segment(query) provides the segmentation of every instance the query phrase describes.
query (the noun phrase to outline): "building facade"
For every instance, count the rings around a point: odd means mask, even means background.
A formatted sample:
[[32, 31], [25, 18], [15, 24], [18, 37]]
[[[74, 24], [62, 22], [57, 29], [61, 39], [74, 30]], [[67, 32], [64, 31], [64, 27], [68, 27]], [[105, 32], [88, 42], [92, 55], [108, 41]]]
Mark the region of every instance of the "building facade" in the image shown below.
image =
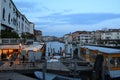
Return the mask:
[[101, 34], [101, 40], [103, 43], [103, 45], [108, 46], [120, 46], [120, 29], [109, 29], [107, 30], [102, 33]]
[[35, 30], [34, 33], [35, 37], [35, 41], [37, 41], [41, 42], [43, 40], [42, 37], [42, 31], [38, 30]]
[[86, 45], [93, 44], [93, 34], [92, 36], [91, 32], [86, 32], [79, 34], [79, 39], [78, 37], [80, 45]]
[[[34, 24], [27, 19], [16, 7], [12, 0], [0, 0], [0, 32], [2, 30], [6, 31], [10, 31], [10, 32], [14, 31], [18, 33], [21, 38], [21, 34], [24, 33], [29, 32], [27, 33], [34, 34]], [[2, 43], [1, 40], [0, 42]]]
[[65, 44], [69, 44], [72, 43], [73, 39], [71, 32], [70, 34], [65, 34], [63, 37]]

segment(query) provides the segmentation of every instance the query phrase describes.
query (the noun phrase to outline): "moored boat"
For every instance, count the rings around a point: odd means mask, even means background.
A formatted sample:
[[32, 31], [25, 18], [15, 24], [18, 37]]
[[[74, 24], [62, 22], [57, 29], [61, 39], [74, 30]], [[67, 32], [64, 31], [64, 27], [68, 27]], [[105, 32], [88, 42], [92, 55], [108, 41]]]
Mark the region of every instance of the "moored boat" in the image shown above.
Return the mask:
[[119, 78], [120, 76], [120, 50], [119, 49], [107, 48], [103, 47], [89, 46], [82, 46], [80, 49], [81, 55], [85, 60], [89, 61], [94, 64], [95, 62], [96, 56], [100, 54], [103, 55], [104, 59], [104, 74], [111, 78], [111, 79], [115, 78]]

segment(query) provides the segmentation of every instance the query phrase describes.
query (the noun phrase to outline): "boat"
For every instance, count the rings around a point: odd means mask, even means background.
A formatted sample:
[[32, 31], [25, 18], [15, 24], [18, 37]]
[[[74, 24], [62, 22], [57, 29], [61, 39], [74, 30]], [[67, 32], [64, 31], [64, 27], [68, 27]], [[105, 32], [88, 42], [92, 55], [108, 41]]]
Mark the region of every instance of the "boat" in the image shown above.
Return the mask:
[[62, 57], [59, 55], [55, 55], [51, 57], [49, 57], [51, 58], [46, 61], [48, 62], [59, 62], [59, 59]]
[[107, 77], [111, 78], [109, 79], [120, 78], [120, 49], [116, 49], [103, 47], [93, 46], [81, 46], [80, 51], [81, 54], [80, 54], [86, 61], [90, 61], [91, 64], [94, 65], [95, 61], [97, 55], [101, 54], [104, 58], [104, 67], [103, 65], [104, 71], [104, 75], [107, 75]]

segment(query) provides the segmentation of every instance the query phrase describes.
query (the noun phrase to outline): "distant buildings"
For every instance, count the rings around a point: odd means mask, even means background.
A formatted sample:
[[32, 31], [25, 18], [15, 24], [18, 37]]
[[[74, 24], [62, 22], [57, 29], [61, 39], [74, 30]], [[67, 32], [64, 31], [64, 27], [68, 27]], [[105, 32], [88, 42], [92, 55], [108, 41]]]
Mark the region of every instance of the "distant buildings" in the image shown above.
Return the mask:
[[70, 33], [71, 34], [66, 34], [63, 36], [64, 38], [65, 45], [66, 44], [72, 43], [73, 37], [72, 39], [72, 34]]
[[94, 42], [93, 38], [93, 34], [90, 33], [92, 32], [85, 32], [80, 34], [79, 33], [78, 40], [81, 45], [93, 44], [93, 40]]
[[[16, 32], [19, 36], [20, 37], [21, 37], [23, 32], [24, 33], [34, 34], [34, 24], [31, 22], [20, 12], [19, 11], [16, 7], [12, 0], [0, 0], [0, 31]], [[0, 39], [0, 44], [2, 44], [2, 40]], [[1, 34], [0, 32], [0, 37], [1, 37], [2, 32]]]
[[58, 41], [59, 39], [57, 37], [53, 36], [43, 36], [43, 41], [47, 42], [48, 41]]
[[42, 42], [40, 41], [44, 40], [42, 38], [42, 31], [38, 30], [34, 30], [35, 40], [36, 41]]
[[115, 46], [120, 46], [120, 29], [110, 29], [103, 31], [101, 34], [101, 38], [102, 44], [108, 46], [106, 45]]
[[64, 41], [67, 43], [77, 44], [82, 45], [93, 45], [108, 46], [120, 46], [120, 29], [106, 29], [108, 30], [103, 30], [89, 31], [78, 31], [68, 34], [64, 35]]

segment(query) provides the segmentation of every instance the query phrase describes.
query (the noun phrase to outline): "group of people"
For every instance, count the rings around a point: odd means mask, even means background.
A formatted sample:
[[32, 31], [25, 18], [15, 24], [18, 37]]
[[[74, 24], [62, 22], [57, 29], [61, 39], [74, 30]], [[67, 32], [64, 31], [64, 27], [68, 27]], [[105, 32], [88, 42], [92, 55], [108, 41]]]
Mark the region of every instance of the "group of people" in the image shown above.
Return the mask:
[[13, 61], [15, 61], [17, 57], [17, 52], [14, 52], [10, 57], [9, 59], [10, 63], [10, 68], [13, 64]]
[[11, 66], [13, 65], [15, 60], [18, 60], [20, 63], [22, 59], [22, 63], [26, 62], [25, 61], [25, 55], [21, 55], [23, 56], [21, 58], [20, 55], [16, 52], [14, 52], [9, 59], [10, 63], [10, 67]]

